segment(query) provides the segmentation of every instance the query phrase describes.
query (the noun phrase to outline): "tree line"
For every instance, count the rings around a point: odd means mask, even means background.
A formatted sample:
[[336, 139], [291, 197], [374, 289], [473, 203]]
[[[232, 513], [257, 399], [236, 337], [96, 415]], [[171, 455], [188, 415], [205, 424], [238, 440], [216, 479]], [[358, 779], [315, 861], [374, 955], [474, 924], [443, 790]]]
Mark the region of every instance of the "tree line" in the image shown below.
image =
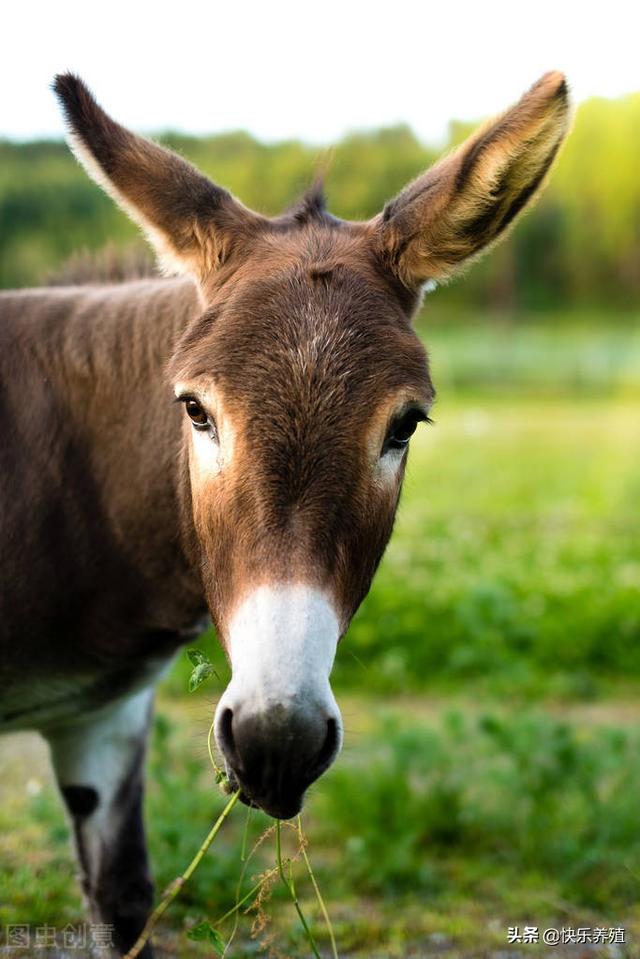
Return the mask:
[[[573, 129], [542, 198], [501, 247], [471, 270], [464, 283], [449, 285], [440, 302], [457, 310], [546, 311], [590, 310], [634, 314], [640, 301], [640, 92], [614, 100], [591, 99], [578, 108]], [[169, 133], [159, 137], [241, 198], [248, 205], [266, 214], [280, 213], [306, 189], [318, 170], [323, 174], [331, 211], [339, 216], [356, 220], [374, 215], [403, 185], [436, 160], [441, 151], [420, 142], [409, 127], [403, 125], [349, 134], [327, 151], [295, 140], [265, 145], [243, 131], [199, 138]], [[61, 141], [39, 141], [20, 143], [0, 139], [0, 287], [36, 285], [78, 250], [97, 250], [109, 244], [128, 246], [138, 242], [136, 228], [85, 175]], [[473, 129], [472, 125], [452, 122], [445, 150], [451, 149]]]

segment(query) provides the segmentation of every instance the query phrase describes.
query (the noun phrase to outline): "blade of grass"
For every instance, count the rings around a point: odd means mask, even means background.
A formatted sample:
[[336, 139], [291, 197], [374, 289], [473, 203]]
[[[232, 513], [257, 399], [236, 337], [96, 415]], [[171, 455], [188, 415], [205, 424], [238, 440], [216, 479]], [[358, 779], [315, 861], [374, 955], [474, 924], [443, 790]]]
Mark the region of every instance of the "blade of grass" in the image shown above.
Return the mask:
[[298, 815], [298, 835], [301, 852], [322, 913], [328, 930], [334, 959], [339, 959], [336, 942], [332, 925], [324, 900], [322, 896], [313, 871], [310, 860], [306, 851], [306, 839], [303, 833], [302, 828], [301, 817]]
[[133, 946], [122, 959], [136, 959], [146, 944], [159, 920], [197, 868], [219, 831], [221, 827], [240, 797], [240, 790], [237, 790], [231, 797], [202, 844], [187, 869], [170, 884], [165, 891], [162, 900], [149, 917], [142, 932]]
[[[260, 890], [265, 881], [263, 876], [246, 895], [221, 917], [213, 923], [213, 927], [217, 928], [237, 911], [252, 895]], [[260, 835], [254, 844], [246, 859], [245, 868], [247, 868], [249, 862], [253, 857], [257, 850], [275, 829], [274, 824], [266, 828]], [[254, 812], [251, 808], [250, 812]]]
[[282, 858], [281, 839], [281, 823], [279, 819], [276, 822], [276, 852], [278, 869], [281, 880], [289, 892], [308, 940], [313, 953], [316, 959], [322, 959], [316, 945], [314, 938], [308, 925], [297, 896], [292, 878], [287, 880], [284, 870], [284, 866]]
[[259, 891], [264, 881], [262, 878], [255, 885], [224, 914], [212, 924], [214, 928], [218, 928], [223, 923], [233, 915], [238, 913], [238, 912], [242, 907], [255, 893]]
[[240, 895], [249, 860], [246, 856], [246, 851], [249, 826], [252, 810], [249, 806], [245, 820], [241, 852], [242, 867], [236, 888], [236, 902], [233, 912], [235, 913], [233, 926], [231, 932], [224, 949], [221, 959], [225, 959], [229, 949], [232, 944], [237, 932], [239, 925], [239, 911], [244, 901], [260, 888], [261, 883], [257, 884], [241, 901]]
[[214, 721], [212, 721], [208, 732], [207, 741], [208, 755], [215, 774], [216, 783], [220, 785], [222, 789], [222, 791], [228, 794], [230, 792], [229, 781], [227, 774], [216, 762], [213, 753], [212, 742], [212, 738], [214, 730]]

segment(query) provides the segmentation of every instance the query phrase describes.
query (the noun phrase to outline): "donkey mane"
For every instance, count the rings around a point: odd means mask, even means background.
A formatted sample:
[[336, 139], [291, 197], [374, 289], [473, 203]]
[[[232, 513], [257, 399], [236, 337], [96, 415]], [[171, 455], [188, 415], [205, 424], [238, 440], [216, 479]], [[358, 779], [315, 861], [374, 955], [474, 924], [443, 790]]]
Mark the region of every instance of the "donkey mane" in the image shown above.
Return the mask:
[[327, 201], [322, 179], [316, 179], [303, 195], [290, 209], [287, 214], [298, 223], [305, 224], [314, 220], [329, 220], [333, 223], [336, 219], [327, 212]]
[[109, 244], [98, 250], [85, 250], [75, 253], [56, 268], [45, 275], [43, 285], [59, 287], [99, 285], [112, 285], [140, 279], [158, 277], [158, 271], [154, 258], [145, 246], [134, 244], [121, 248]]

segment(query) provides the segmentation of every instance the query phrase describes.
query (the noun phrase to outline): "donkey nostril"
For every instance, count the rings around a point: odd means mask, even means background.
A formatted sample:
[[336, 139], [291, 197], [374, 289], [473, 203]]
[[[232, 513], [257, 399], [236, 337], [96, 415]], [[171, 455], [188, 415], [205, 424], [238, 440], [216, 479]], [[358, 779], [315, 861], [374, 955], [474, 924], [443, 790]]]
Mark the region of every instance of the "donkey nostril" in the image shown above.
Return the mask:
[[329, 765], [335, 754], [338, 744], [338, 727], [335, 718], [329, 718], [327, 722], [327, 731], [323, 745], [317, 757], [313, 768], [318, 771], [317, 776]]
[[220, 718], [219, 731], [219, 736], [224, 753], [234, 766], [237, 765], [238, 756], [237, 755], [236, 746], [232, 728], [233, 720], [233, 712], [231, 708], [225, 708]]

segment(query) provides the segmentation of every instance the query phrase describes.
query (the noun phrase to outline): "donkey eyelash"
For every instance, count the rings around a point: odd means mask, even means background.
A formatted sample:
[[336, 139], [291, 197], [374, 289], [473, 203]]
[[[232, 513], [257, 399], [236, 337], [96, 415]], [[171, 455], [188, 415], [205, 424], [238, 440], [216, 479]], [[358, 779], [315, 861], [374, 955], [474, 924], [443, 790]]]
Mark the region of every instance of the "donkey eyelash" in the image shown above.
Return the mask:
[[400, 422], [407, 416], [412, 415], [415, 419], [417, 423], [424, 422], [430, 424], [434, 422], [423, 408], [419, 406], [408, 405], [393, 416], [389, 423], [389, 428]]

